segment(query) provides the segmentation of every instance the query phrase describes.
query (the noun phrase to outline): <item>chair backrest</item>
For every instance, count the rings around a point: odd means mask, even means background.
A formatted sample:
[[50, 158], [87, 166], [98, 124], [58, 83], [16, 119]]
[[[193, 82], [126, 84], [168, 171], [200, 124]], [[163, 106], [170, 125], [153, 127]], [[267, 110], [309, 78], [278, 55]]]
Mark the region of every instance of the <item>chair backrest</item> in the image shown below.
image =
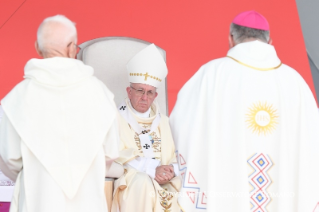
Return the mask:
[[[108, 88], [115, 94], [115, 103], [118, 105], [123, 102], [124, 98], [127, 97], [126, 89], [129, 85], [128, 76], [126, 69], [126, 65], [132, 57], [151, 43], [139, 39], [124, 37], [104, 37], [85, 42], [79, 45], [82, 48], [76, 57], [81, 60], [86, 64], [91, 66], [94, 68], [95, 76], [105, 83]], [[167, 88], [166, 78], [157, 90], [158, 94], [156, 100], [160, 108], [161, 113], [168, 115]], [[162, 48], [157, 47], [164, 59], [166, 62], [166, 53]]]

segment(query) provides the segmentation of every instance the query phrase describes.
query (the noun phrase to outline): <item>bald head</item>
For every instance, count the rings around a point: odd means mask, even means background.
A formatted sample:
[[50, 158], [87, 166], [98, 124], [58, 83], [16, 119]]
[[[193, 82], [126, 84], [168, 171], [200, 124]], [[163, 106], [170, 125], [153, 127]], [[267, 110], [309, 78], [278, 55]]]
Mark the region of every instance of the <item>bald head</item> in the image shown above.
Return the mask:
[[37, 34], [36, 48], [40, 56], [46, 58], [59, 56], [60, 57], [70, 57], [74, 58], [76, 53], [76, 47], [75, 45], [77, 41], [77, 32], [74, 23], [72, 22], [64, 16], [60, 15], [57, 15], [52, 17], [46, 18], [40, 25], [38, 29]]

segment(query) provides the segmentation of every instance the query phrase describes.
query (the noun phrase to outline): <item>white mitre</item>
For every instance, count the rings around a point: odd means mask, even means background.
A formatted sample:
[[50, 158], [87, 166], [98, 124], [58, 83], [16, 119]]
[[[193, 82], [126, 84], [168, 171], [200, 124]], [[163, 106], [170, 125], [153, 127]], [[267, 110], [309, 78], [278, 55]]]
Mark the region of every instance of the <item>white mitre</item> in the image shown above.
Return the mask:
[[129, 77], [129, 82], [134, 83], [138, 83], [147, 84], [158, 88], [167, 75], [168, 72], [166, 64], [162, 56], [154, 44], [151, 44], [139, 52], [129, 61], [127, 65], [127, 69]]

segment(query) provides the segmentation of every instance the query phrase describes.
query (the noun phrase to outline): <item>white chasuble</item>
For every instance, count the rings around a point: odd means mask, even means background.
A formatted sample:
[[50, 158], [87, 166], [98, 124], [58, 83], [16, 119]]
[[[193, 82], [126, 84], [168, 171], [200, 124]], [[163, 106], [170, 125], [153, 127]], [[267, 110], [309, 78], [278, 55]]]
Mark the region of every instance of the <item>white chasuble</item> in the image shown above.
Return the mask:
[[[152, 104], [149, 118], [142, 118], [135, 115], [127, 99], [124, 105], [120, 105], [118, 118], [120, 127], [120, 155], [116, 162], [124, 166], [125, 170], [125, 174], [115, 181], [114, 197], [112, 207], [112, 212], [122, 211], [123, 212], [137, 211], [144, 212], [180, 211], [177, 201], [177, 195], [181, 185], [181, 180], [179, 176], [175, 176], [170, 182], [164, 185], [160, 185], [154, 180], [155, 174], [155, 169], [157, 165], [163, 165], [176, 164], [175, 148], [170, 129], [168, 119], [165, 115], [160, 114], [160, 121], [154, 131], [153, 127], [158, 114], [158, 108]], [[153, 158], [147, 158], [144, 152], [142, 143], [140, 137], [140, 132], [136, 132], [123, 116], [123, 112], [129, 112], [139, 126], [148, 132], [149, 139], [152, 146]]]
[[199, 70], [183, 87], [178, 95], [177, 101], [170, 118], [170, 122], [179, 160], [179, 164], [183, 181], [179, 202], [184, 211], [191, 212], [207, 211], [214, 212], [298, 212], [315, 211], [319, 200], [319, 171], [318, 167], [319, 155], [319, 116], [315, 100], [308, 86], [300, 75], [293, 69], [281, 63], [273, 46], [257, 41], [240, 44], [229, 50], [227, 57], [214, 60], [202, 66]]
[[97, 79], [93, 75], [93, 69], [74, 59], [56, 57], [47, 59], [31, 59], [25, 66], [25, 79], [14, 88], [1, 102], [4, 112], [4, 116], [0, 126], [0, 155], [2, 160], [0, 164], [1, 169], [7, 176], [16, 181], [16, 189], [11, 207], [11, 212], [54, 212], [61, 211], [73, 212], [90, 211], [103, 212], [107, 210], [104, 192], [104, 178], [108, 167], [118, 155], [119, 139], [117, 131], [116, 116], [117, 111], [113, 99], [113, 94]]

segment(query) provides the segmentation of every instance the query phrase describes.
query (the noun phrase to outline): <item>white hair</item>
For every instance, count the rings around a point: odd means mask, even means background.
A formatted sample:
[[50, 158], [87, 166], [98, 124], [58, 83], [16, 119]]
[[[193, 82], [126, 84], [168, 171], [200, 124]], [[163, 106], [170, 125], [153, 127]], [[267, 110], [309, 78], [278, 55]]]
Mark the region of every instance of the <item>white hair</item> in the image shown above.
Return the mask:
[[248, 39], [254, 38], [260, 40], [264, 42], [268, 42], [270, 38], [269, 34], [271, 33], [269, 31], [256, 29], [251, 28], [242, 26], [232, 23], [230, 27], [230, 33], [233, 37], [234, 40], [236, 44], [244, 42]]
[[[58, 15], [50, 17], [49, 17], [43, 20], [43, 21], [40, 25], [37, 32], [37, 40], [40, 50], [45, 50], [45, 45], [48, 43], [67, 45], [68, 43], [72, 41], [77, 42], [77, 31], [74, 23], [63, 15]], [[67, 27], [68, 30], [61, 33], [60, 31], [58, 32], [50, 27], [50, 23], [51, 25], [53, 23], [60, 23]], [[62, 35], [62, 38], [58, 40], [52, 40], [54, 39], [52, 35], [56, 35], [54, 34], [58, 34]]]

